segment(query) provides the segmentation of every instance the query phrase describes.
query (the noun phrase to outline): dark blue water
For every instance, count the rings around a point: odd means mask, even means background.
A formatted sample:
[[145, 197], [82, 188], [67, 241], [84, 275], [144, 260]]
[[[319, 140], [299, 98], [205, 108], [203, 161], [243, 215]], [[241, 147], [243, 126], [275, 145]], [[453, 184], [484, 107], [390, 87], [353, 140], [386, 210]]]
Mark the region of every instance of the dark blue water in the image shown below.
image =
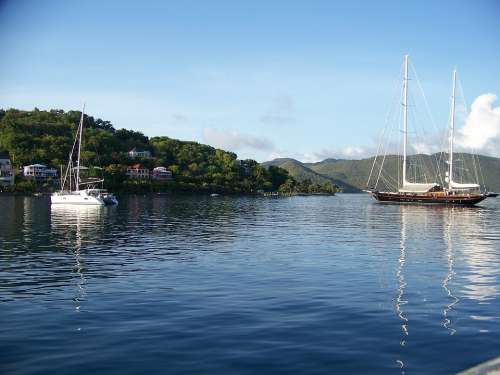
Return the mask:
[[316, 374], [355, 373], [404, 374], [453, 373], [500, 354], [500, 202], [488, 200], [479, 208], [420, 207], [376, 204], [364, 195], [341, 195], [334, 197], [298, 197], [279, 199], [222, 197], [142, 196], [122, 197], [118, 208], [51, 209], [47, 198], [0, 197], [0, 374], [168, 373], [173, 374], [282, 374], [299, 373]]

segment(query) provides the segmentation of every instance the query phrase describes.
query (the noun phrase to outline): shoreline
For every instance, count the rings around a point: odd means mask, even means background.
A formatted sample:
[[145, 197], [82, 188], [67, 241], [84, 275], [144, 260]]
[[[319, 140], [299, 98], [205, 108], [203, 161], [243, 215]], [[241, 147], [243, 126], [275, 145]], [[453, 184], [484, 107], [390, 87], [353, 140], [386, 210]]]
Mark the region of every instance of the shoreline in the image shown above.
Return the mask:
[[[300, 193], [296, 192], [290, 193], [273, 192], [255, 193], [230, 192], [218, 193], [203, 191], [174, 191], [152, 192], [148, 191], [144, 192], [130, 191], [121, 191], [115, 194], [117, 195], [134, 196], [144, 196], [148, 195], [150, 196], [183, 195], [190, 196], [188, 195], [219, 197], [231, 196], [238, 197], [259, 197], [274, 198], [297, 197], [330, 196], [335, 196], [340, 193]], [[27, 192], [0, 192], [0, 196], [29, 197], [50, 197], [53, 192], [35, 192], [31, 193]]]

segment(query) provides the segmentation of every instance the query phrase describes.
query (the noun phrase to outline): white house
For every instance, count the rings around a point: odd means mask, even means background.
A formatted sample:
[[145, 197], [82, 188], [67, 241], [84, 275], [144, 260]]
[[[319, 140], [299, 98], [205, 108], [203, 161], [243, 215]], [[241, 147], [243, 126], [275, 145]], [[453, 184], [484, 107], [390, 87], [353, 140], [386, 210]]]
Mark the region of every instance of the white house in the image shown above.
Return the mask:
[[164, 167], [160, 166], [153, 169], [152, 174], [152, 178], [158, 180], [172, 180], [172, 172]]
[[14, 171], [12, 167], [12, 165], [9, 159], [0, 159], [0, 186], [10, 186], [14, 184]]
[[57, 170], [52, 168], [48, 168], [48, 167], [42, 164], [32, 164], [34, 165], [23, 166], [23, 174], [25, 177], [37, 180], [44, 180], [48, 178], [57, 178]]
[[134, 148], [128, 152], [129, 157], [133, 159], [138, 158], [150, 158], [151, 156], [151, 152], [146, 150], [140, 151], [135, 148]]

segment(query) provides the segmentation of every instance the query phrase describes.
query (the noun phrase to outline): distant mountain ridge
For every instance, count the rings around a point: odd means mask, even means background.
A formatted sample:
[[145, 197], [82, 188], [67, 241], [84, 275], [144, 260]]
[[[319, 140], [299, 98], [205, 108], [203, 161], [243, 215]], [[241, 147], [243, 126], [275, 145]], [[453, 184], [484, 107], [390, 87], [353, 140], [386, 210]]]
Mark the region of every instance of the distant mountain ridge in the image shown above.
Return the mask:
[[[330, 181], [341, 187], [344, 192], [359, 192], [367, 188], [366, 184], [372, 168], [374, 157], [358, 160], [336, 159], [326, 159], [320, 162], [312, 163], [304, 163], [291, 158], [281, 158], [261, 163], [267, 167], [271, 165], [278, 166], [288, 171], [290, 175], [299, 181], [306, 179], [316, 182]], [[409, 165], [418, 160], [423, 166], [420, 173], [430, 180], [440, 183], [444, 176], [444, 172], [447, 168], [445, 153], [431, 155], [413, 155], [409, 157]], [[481, 175], [488, 190], [500, 192], [500, 158], [478, 155]], [[384, 171], [396, 177], [400, 168], [401, 158], [394, 155], [387, 155], [384, 165]], [[472, 158], [471, 154], [457, 153], [454, 160]], [[438, 165], [437, 169], [433, 166]]]
[[288, 173], [298, 181], [302, 181], [308, 179], [313, 183], [322, 184], [328, 181], [340, 187], [345, 192], [360, 192], [360, 189], [351, 185], [343, 180], [320, 173], [316, 171], [308, 164], [303, 163], [295, 159], [289, 158], [279, 158], [274, 160], [262, 163], [266, 168], [272, 165], [280, 167], [288, 171]]

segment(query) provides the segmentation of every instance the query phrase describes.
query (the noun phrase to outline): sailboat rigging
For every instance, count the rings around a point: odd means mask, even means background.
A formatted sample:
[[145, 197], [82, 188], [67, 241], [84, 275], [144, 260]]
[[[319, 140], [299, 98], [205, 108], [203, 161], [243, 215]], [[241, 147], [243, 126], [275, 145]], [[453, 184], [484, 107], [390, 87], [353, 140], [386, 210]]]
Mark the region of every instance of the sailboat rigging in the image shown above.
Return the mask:
[[[418, 182], [414, 180], [410, 182], [407, 174], [408, 168], [408, 90], [409, 83], [408, 70], [409, 57], [405, 54], [404, 59], [403, 94], [403, 151], [402, 180], [398, 187], [397, 191], [380, 191], [377, 189], [378, 179], [374, 188], [366, 190], [369, 193], [377, 200], [382, 202], [401, 203], [435, 204], [462, 205], [474, 205], [489, 197], [495, 197], [499, 194], [485, 192], [481, 190], [481, 185], [474, 183], [461, 183], [454, 181], [453, 150], [454, 142], [455, 120], [456, 75], [456, 68], [453, 73], [453, 85], [451, 101], [451, 108], [448, 149], [448, 167], [445, 173], [445, 180], [447, 187], [442, 186], [436, 182]], [[380, 172], [382, 171], [385, 154], [380, 167]], [[373, 172], [377, 158], [375, 158], [372, 167]], [[366, 185], [370, 186], [371, 174]]]
[[[84, 122], [84, 117], [85, 105], [82, 111], [73, 146], [69, 156], [68, 163], [63, 177], [61, 173], [61, 185], [60, 190], [52, 194], [51, 199], [51, 204], [82, 205], [112, 205], [118, 203], [116, 197], [105, 189], [96, 187], [105, 180], [101, 179], [90, 179], [84, 183], [81, 179], [80, 173], [82, 169], [88, 169], [80, 165], [81, 157], [81, 150]], [[77, 154], [76, 167], [73, 167], [73, 158], [75, 151]], [[80, 188], [84, 185], [84, 189]]]

